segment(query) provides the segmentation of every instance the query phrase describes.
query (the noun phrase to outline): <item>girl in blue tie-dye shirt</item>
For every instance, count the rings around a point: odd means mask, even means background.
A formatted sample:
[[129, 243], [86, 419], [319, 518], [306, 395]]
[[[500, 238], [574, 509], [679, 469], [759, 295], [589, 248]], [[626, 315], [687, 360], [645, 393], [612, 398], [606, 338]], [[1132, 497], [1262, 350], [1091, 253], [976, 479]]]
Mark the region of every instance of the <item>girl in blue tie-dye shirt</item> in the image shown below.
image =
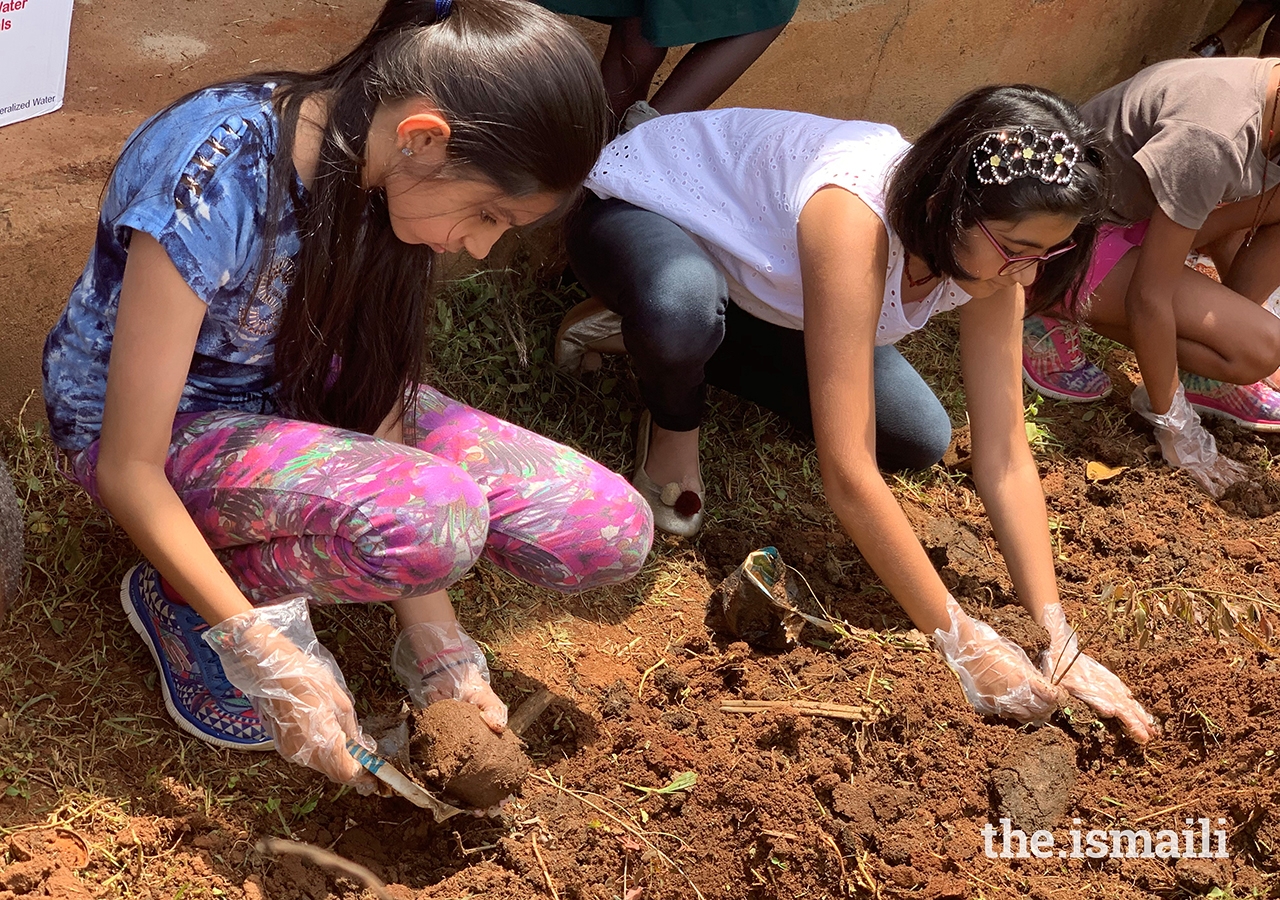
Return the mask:
[[111, 512], [149, 560], [131, 570], [122, 587], [123, 608], [159, 664], [168, 711], [182, 728], [219, 747], [269, 748], [365, 790], [372, 785], [345, 745], [364, 742], [341, 674], [310, 631], [306, 602], [389, 601], [403, 627], [392, 660], [419, 704], [448, 696], [474, 703], [496, 730], [505, 724], [506, 708], [490, 688], [483, 654], [459, 627], [445, 592], [482, 555], [532, 583], [574, 591], [631, 577], [648, 554], [652, 525], [648, 507], [626, 482], [572, 450], [449, 399], [420, 382], [435, 255], [463, 251], [481, 259], [504, 231], [553, 216], [572, 203], [606, 136], [607, 105], [592, 55], [570, 27], [523, 0], [389, 0], [367, 38], [344, 58], [316, 74], [279, 73], [197, 91], [158, 114], [131, 137], [110, 179], [90, 260], [45, 348], [45, 396], [53, 433], [74, 478]]

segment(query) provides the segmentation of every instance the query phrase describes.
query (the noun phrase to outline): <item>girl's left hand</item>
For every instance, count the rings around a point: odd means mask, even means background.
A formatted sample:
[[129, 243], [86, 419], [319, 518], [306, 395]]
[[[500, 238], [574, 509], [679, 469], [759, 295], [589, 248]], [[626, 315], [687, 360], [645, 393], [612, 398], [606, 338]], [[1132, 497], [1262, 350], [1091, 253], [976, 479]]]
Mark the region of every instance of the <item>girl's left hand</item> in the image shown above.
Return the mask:
[[1044, 625], [1050, 636], [1050, 648], [1041, 657], [1041, 668], [1048, 680], [1059, 684], [1088, 705], [1100, 716], [1118, 718], [1135, 741], [1143, 745], [1161, 733], [1158, 724], [1133, 697], [1127, 686], [1104, 666], [1080, 651], [1075, 631], [1069, 626], [1060, 603], [1053, 603], [1044, 608]]
[[406, 687], [414, 703], [421, 708], [444, 699], [454, 699], [476, 706], [491, 729], [497, 733], [504, 731], [508, 717], [508, 708], [491, 688], [487, 660], [477, 644], [455, 623], [419, 622], [404, 629], [397, 640], [392, 655], [392, 667]]

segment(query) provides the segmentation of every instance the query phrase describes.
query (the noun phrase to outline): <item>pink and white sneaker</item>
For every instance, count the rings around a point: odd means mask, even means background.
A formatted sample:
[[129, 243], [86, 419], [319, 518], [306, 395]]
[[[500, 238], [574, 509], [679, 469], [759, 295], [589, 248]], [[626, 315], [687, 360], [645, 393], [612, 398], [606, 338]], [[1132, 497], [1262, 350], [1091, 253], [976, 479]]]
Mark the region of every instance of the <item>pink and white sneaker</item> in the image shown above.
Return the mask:
[[1183, 372], [1182, 377], [1187, 400], [1200, 414], [1229, 419], [1245, 429], [1257, 432], [1271, 433], [1280, 432], [1280, 393], [1263, 382], [1247, 385], [1235, 385], [1217, 381]]
[[1031, 315], [1024, 319], [1022, 355], [1024, 380], [1031, 388], [1044, 396], [1070, 402], [1088, 402], [1104, 398], [1112, 392], [1112, 382], [1103, 370], [1087, 360], [1079, 346], [1079, 326], [1074, 323], [1043, 316]]

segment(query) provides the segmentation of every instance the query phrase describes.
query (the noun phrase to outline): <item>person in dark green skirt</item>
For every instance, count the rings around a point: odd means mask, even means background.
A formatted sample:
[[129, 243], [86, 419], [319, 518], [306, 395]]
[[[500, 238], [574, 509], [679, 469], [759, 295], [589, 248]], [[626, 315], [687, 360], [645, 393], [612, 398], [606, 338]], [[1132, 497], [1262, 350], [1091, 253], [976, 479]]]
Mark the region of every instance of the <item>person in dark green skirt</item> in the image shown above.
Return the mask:
[[615, 117], [620, 121], [630, 105], [648, 98], [651, 82], [670, 47], [693, 44], [649, 103], [661, 114], [706, 109], [728, 89], [765, 50], [793, 17], [799, 0], [755, 0], [746, 3], [729, 0], [538, 0], [539, 4], [558, 13], [582, 16], [609, 24], [612, 31], [600, 66]]

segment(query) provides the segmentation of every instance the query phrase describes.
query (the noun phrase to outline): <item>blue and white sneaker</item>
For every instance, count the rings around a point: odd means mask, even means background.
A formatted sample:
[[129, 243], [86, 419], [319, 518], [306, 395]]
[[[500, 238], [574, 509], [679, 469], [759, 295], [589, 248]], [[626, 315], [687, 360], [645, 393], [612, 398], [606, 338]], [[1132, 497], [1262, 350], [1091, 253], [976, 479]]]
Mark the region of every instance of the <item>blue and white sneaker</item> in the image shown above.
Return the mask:
[[167, 710], [179, 727], [204, 742], [223, 748], [254, 750], [273, 750], [273, 741], [248, 699], [228, 681], [216, 652], [201, 637], [210, 626], [190, 607], [170, 601], [164, 594], [158, 571], [149, 563], [141, 562], [124, 576], [121, 589], [122, 605], [131, 623], [146, 644], [160, 671], [160, 682]]

